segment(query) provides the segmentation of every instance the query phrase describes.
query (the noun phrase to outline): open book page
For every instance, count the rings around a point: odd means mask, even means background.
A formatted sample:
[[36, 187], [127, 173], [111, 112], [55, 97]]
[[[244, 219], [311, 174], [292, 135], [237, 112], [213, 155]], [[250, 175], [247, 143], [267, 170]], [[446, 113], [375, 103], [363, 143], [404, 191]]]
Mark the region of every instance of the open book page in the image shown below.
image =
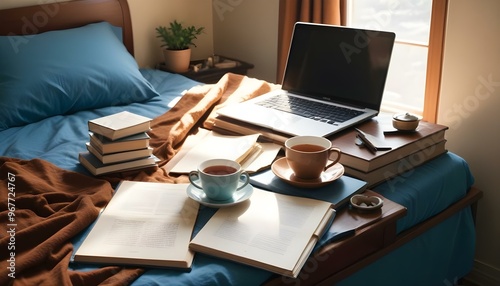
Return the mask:
[[181, 149], [171, 160], [165, 167], [168, 173], [188, 173], [193, 170], [196, 170], [199, 164], [205, 160], [214, 159], [230, 159], [239, 162], [244, 168], [247, 172], [254, 172], [270, 165], [275, 158], [279, 151], [279, 145], [268, 143], [264, 146], [263, 144], [257, 142], [259, 135], [257, 134], [242, 136], [223, 135], [210, 131], [201, 129], [196, 135], [189, 136], [184, 143]]
[[316, 243], [319, 235], [329, 224], [325, 222], [333, 218], [335, 213], [331, 203], [312, 199], [283, 195], [255, 188], [251, 198], [247, 201], [231, 207], [219, 209], [190, 243], [190, 248], [197, 251], [251, 265], [284, 275], [296, 277]]
[[188, 184], [168, 184], [162, 183], [122, 181], [115, 194], [76, 253], [74, 261], [119, 264], [129, 264], [189, 268], [192, 262], [194, 254], [188, 248], [198, 211], [199, 204], [188, 198], [185, 193]]

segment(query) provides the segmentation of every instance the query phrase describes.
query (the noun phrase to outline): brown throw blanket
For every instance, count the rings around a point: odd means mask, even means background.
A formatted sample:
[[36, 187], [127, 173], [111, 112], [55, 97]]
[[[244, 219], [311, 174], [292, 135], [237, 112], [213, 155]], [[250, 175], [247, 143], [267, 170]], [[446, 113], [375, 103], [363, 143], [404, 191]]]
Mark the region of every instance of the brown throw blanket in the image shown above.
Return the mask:
[[214, 110], [225, 104], [241, 101], [260, 95], [279, 86], [263, 81], [233, 74], [226, 74], [217, 84], [194, 87], [169, 111], [153, 120], [150, 144], [154, 149], [154, 153], [161, 161], [158, 168], [137, 172], [128, 172], [95, 178], [61, 169], [45, 161], [37, 159], [27, 160], [0, 157], [0, 223], [3, 229], [0, 239], [0, 285], [124, 285], [129, 284], [143, 273], [143, 269], [112, 266], [103, 267], [95, 271], [85, 272], [71, 271], [68, 267], [73, 249], [71, 239], [87, 227], [96, 219], [100, 209], [111, 199], [114, 185], [123, 179], [174, 183], [187, 182], [185, 176], [171, 177], [162, 168], [180, 149], [185, 138], [190, 134], [195, 134], [200, 126], [210, 128], [213, 122]]

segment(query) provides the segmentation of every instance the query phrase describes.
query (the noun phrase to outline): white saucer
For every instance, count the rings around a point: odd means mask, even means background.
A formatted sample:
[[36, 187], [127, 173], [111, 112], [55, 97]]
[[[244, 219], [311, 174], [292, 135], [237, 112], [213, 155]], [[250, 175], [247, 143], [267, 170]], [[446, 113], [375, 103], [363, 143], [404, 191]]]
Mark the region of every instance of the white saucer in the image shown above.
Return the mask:
[[227, 200], [221, 201], [214, 200], [207, 198], [205, 193], [200, 189], [191, 184], [187, 188], [187, 195], [192, 199], [196, 201], [205, 206], [217, 208], [231, 206], [245, 201], [250, 198], [253, 192], [253, 187], [249, 184], [242, 189], [234, 193], [233, 197]]
[[281, 179], [290, 184], [298, 187], [307, 188], [315, 188], [323, 186], [331, 183], [341, 177], [344, 173], [344, 166], [338, 163], [334, 165], [322, 173], [319, 178], [310, 180], [297, 178], [289, 166], [285, 157], [284, 157], [277, 160], [272, 164], [271, 168], [274, 174]]

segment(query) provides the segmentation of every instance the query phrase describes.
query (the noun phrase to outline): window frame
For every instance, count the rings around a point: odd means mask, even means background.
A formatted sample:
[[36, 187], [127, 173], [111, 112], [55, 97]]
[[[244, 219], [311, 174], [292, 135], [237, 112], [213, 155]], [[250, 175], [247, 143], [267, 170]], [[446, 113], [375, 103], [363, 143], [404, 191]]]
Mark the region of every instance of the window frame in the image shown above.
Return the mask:
[[432, 4], [429, 43], [427, 63], [426, 81], [423, 116], [423, 120], [434, 123], [436, 124], [439, 105], [440, 89], [442, 75], [442, 71], [446, 25], [448, 5], [448, 0], [433, 0]]
[[[422, 114], [423, 120], [434, 123], [436, 123], [439, 104], [440, 89], [442, 70], [444, 46], [444, 42], [448, 4], [448, 0], [433, 0], [431, 8], [430, 28], [429, 33], [429, 39], [427, 47], [427, 59], [426, 76], [424, 92], [424, 101]], [[347, 16], [347, 13], [343, 14]]]

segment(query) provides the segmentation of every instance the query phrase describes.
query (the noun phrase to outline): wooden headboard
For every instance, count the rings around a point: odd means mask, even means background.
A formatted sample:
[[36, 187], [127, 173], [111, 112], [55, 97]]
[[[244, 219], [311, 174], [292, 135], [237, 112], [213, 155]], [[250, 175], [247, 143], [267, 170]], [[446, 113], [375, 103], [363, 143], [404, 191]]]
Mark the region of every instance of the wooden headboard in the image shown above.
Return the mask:
[[134, 56], [133, 37], [130, 12], [127, 0], [74, 0], [74, 1], [54, 3], [0, 10], [0, 35], [25, 35], [36, 34], [54, 30], [58, 30], [79, 27], [88, 24], [97, 22], [106, 21], [115, 26], [122, 27], [123, 33], [123, 42], [129, 52]]

